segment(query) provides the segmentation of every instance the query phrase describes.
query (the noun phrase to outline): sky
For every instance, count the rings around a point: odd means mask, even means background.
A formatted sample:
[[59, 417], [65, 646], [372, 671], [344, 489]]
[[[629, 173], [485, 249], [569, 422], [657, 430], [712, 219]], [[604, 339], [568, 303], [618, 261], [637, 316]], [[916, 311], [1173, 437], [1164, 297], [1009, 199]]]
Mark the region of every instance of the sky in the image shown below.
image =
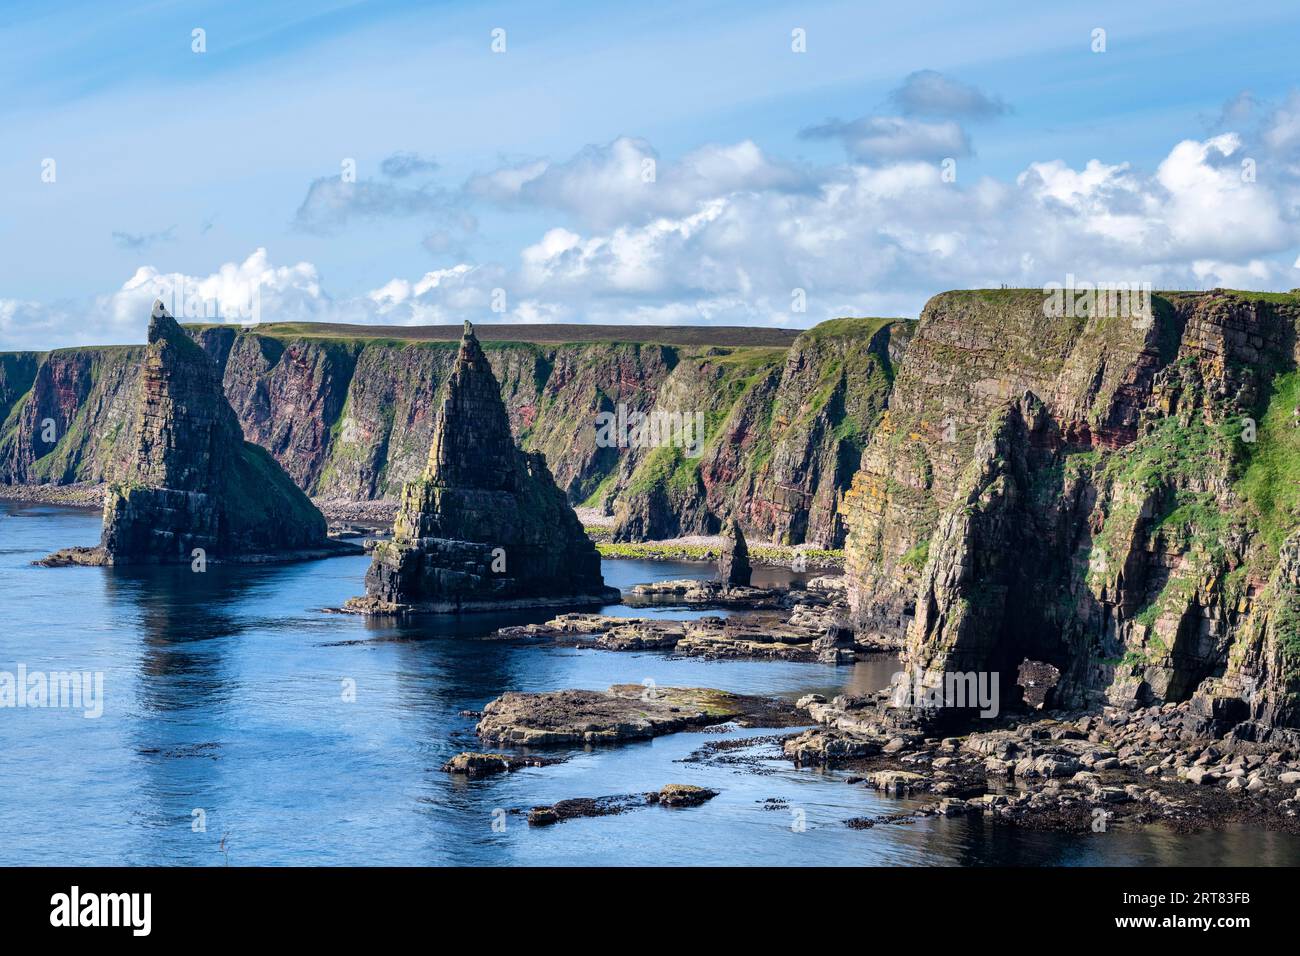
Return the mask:
[[1300, 285], [1300, 82], [1292, 69], [1300, 12], [1294, 3], [922, 3], [562, 3], [350, 2], [4, 2], [0, 18], [0, 350], [142, 341], [153, 297], [170, 292], [182, 318], [341, 321], [394, 325], [460, 322], [567, 322], [805, 327], [841, 315], [917, 316], [930, 296], [951, 288], [1150, 281], [1158, 288], [1289, 289]]

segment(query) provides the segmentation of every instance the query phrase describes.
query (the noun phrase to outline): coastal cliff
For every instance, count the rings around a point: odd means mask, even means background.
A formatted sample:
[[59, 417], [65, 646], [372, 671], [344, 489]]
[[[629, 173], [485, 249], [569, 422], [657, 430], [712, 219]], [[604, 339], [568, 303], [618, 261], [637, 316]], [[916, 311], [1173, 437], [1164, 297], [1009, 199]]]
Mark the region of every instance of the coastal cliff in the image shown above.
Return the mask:
[[[838, 508], [861, 447], [882, 410], [892, 372], [912, 323], [838, 319], [801, 335], [780, 330], [661, 329], [652, 327], [479, 327], [514, 435], [524, 449], [541, 452], [568, 501], [618, 516], [623, 540], [715, 531], [733, 513], [756, 538], [837, 548], [844, 543]], [[230, 326], [190, 326], [185, 330], [215, 363], [246, 439], [266, 449], [307, 494], [328, 502], [396, 501], [404, 484], [421, 475], [432, 436], [432, 397], [450, 373], [458, 344], [442, 327], [414, 330], [272, 324], [246, 330]], [[130, 398], [139, 374], [144, 349], [132, 346], [0, 354], [0, 484], [13, 486], [108, 482], [127, 465], [131, 446]], [[680, 447], [642, 448], [627, 442], [600, 443], [596, 418], [657, 412], [704, 418], [698, 457], [682, 456]]]
[[[797, 335], [769, 330], [542, 329], [526, 342], [520, 326], [483, 346], [512, 436], [525, 451], [540, 453], [568, 503], [596, 508], [613, 517], [616, 541], [714, 532], [734, 518], [751, 539], [844, 548], [849, 597], [858, 645], [898, 647], [913, 673], [994, 672], [1011, 688], [1025, 663], [1056, 675], [1044, 692], [1049, 705], [1136, 707], [1186, 701], [1204, 726], [1253, 735], [1300, 721], [1300, 605], [1296, 592], [1300, 520], [1300, 374], [1296, 370], [1300, 295], [1222, 291], [1155, 294], [1141, 319], [1086, 307], [1053, 317], [1040, 290], [966, 290], [934, 296], [918, 321], [834, 320]], [[456, 362], [456, 345], [445, 336], [401, 338], [355, 327], [266, 326], [252, 331], [210, 326], [186, 330], [217, 367], [244, 436], [267, 450], [308, 494], [341, 501], [393, 500], [425, 467], [438, 413], [433, 400]], [[129, 463], [135, 438], [128, 408], [144, 350], [126, 347], [0, 355], [0, 478], [11, 484], [103, 482]], [[682, 440], [639, 442], [625, 424], [640, 415], [675, 422]], [[620, 426], [601, 437], [601, 415]]]
[[1156, 296], [1147, 321], [1101, 315], [1067, 319], [1045, 317], [1040, 291], [946, 293], [929, 302], [891, 397], [888, 415], [868, 446], [848, 497], [850, 595], [860, 639], [899, 645], [913, 679], [929, 685], [954, 672], [994, 673], [1011, 689], [1025, 663], [1056, 673], [1046, 701], [1052, 706], [1136, 708], [1191, 700], [1196, 731], [1263, 739], [1274, 726], [1296, 724], [1300, 671], [1296, 578], [1300, 496], [1296, 329], [1300, 297], [1220, 291]]

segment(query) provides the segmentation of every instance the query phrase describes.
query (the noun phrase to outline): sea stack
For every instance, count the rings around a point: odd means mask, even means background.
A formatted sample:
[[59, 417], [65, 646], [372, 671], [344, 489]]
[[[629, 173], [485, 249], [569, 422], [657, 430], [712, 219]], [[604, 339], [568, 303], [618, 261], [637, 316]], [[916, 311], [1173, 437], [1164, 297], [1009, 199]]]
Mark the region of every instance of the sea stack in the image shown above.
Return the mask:
[[448, 612], [536, 606], [611, 603], [621, 599], [618, 590], [604, 586], [599, 555], [539, 453], [526, 453], [516, 447], [497, 381], [470, 323], [466, 322], [456, 361], [438, 401], [431, 449], [423, 475], [405, 486], [391, 541], [379, 544], [366, 577], [367, 596], [349, 602], [350, 609], [372, 613], [391, 613], [406, 610]]
[[733, 517], [727, 521], [723, 531], [724, 542], [718, 565], [719, 573], [724, 588], [750, 587], [752, 573], [746, 541], [742, 530]]
[[216, 365], [167, 312], [160, 301], [154, 302], [134, 415], [134, 451], [105, 493], [102, 538], [98, 548], [68, 548], [45, 559], [44, 564], [93, 564], [100, 565], [293, 560], [357, 552], [357, 547], [329, 540], [325, 519], [267, 451], [245, 440], [235, 414], [224, 394]]

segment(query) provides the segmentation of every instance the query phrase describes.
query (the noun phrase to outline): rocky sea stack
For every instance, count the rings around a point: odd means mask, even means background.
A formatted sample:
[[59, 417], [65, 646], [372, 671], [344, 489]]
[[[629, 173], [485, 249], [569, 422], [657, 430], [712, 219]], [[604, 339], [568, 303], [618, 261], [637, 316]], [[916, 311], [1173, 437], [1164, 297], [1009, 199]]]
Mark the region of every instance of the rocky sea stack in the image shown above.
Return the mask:
[[462, 611], [525, 606], [606, 603], [619, 600], [618, 590], [604, 586], [598, 553], [539, 453], [525, 453], [516, 447], [497, 380], [470, 324], [466, 322], [456, 362], [439, 398], [428, 462], [422, 475], [405, 486], [391, 541], [379, 544], [366, 577], [367, 597], [353, 600], [349, 609], [388, 614], [398, 610]]
[[265, 449], [246, 441], [224, 392], [216, 366], [202, 348], [190, 339], [159, 301], [154, 304], [133, 419], [134, 450], [105, 492], [103, 529], [100, 547], [65, 549], [45, 559], [45, 564], [149, 564], [190, 563], [201, 556], [204, 562], [292, 560], [355, 552], [355, 547], [328, 539], [326, 520]]
[[752, 572], [746, 539], [738, 522], [730, 518], [723, 530], [724, 543], [718, 566], [720, 577], [724, 587], [750, 587]]

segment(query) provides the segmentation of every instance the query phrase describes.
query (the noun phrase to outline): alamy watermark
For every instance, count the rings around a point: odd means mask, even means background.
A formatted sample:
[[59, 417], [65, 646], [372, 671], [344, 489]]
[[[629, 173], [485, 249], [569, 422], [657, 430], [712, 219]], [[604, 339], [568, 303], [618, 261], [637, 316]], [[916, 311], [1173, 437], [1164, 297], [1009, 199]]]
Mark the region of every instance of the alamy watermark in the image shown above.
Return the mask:
[[153, 293], [171, 316], [179, 320], [216, 322], [241, 325], [245, 328], [252, 328], [261, 324], [261, 282], [238, 279], [223, 280], [221, 295], [213, 295], [209, 280], [195, 280], [180, 274], [161, 275], [153, 280]]
[[890, 705], [898, 707], [977, 709], [981, 718], [996, 718], [1000, 711], [999, 672], [946, 672], [939, 674], [900, 671], [891, 676]]
[[1149, 328], [1153, 322], [1152, 303], [1153, 283], [1136, 281], [1100, 282], [1094, 283], [1077, 279], [1073, 274], [1067, 274], [1065, 284], [1053, 282], [1044, 285], [1044, 315], [1049, 318], [1113, 318], [1131, 320], [1133, 327], [1141, 329]]
[[82, 710], [85, 718], [96, 719], [102, 716], [104, 696], [104, 672], [54, 671], [29, 671], [25, 663], [18, 663], [16, 672], [0, 671], [0, 708], [45, 708]]
[[599, 412], [595, 418], [597, 447], [639, 448], [677, 447], [683, 449], [689, 459], [702, 455], [705, 427], [704, 413], [700, 410], [693, 413], [655, 409], [648, 413], [628, 409], [625, 403], [619, 403], [614, 411]]

